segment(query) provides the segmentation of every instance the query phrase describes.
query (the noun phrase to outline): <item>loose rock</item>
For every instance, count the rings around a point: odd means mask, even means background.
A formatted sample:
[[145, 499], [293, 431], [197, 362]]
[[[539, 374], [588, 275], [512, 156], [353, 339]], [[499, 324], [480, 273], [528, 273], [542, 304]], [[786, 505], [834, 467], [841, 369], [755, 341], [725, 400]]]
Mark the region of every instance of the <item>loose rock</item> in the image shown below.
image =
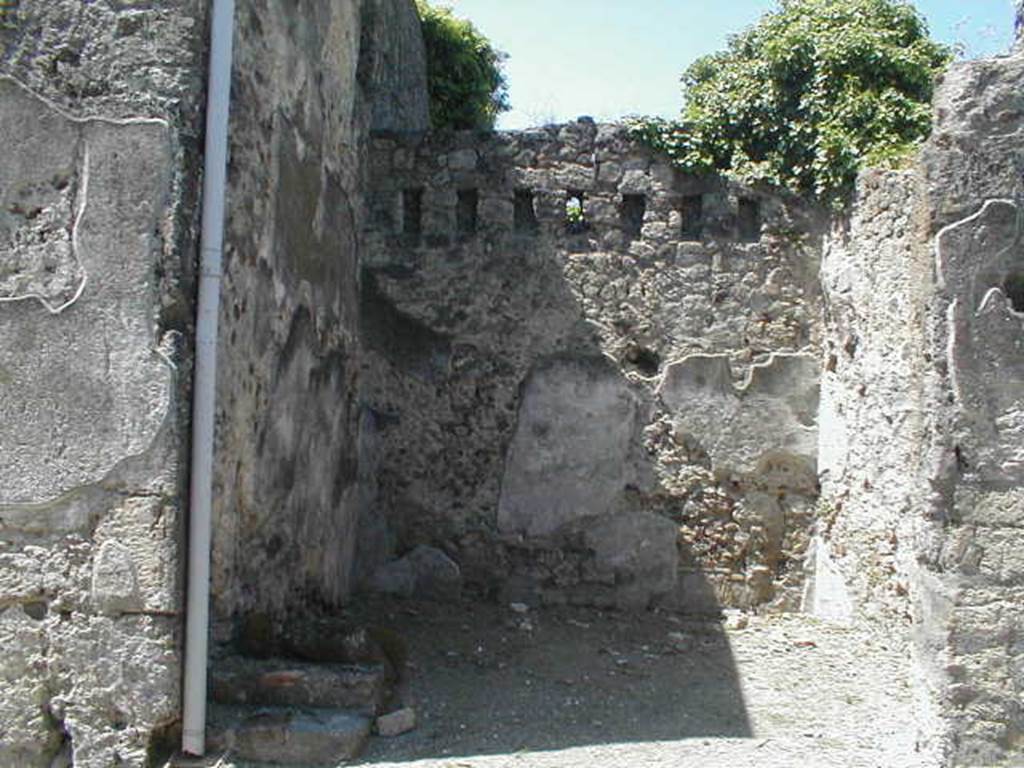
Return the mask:
[[391, 713], [378, 717], [376, 721], [376, 730], [379, 735], [385, 737], [394, 737], [408, 732], [412, 730], [416, 727], [416, 717], [415, 710], [409, 706]]

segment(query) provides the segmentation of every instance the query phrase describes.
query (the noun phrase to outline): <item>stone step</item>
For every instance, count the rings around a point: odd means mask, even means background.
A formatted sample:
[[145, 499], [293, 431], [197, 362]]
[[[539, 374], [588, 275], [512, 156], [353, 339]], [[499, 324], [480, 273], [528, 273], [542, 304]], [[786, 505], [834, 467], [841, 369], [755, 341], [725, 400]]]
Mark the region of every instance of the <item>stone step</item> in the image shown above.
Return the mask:
[[243, 657], [230, 657], [212, 662], [210, 673], [210, 698], [218, 704], [341, 709], [371, 716], [380, 712], [388, 694], [387, 673], [382, 665], [319, 664], [281, 659], [254, 659]]
[[207, 722], [207, 754], [224, 753], [234, 759], [269, 765], [316, 766], [337, 766], [358, 756], [364, 748], [371, 732], [371, 721], [368, 717], [337, 710], [288, 707], [240, 707], [213, 704], [209, 708]]

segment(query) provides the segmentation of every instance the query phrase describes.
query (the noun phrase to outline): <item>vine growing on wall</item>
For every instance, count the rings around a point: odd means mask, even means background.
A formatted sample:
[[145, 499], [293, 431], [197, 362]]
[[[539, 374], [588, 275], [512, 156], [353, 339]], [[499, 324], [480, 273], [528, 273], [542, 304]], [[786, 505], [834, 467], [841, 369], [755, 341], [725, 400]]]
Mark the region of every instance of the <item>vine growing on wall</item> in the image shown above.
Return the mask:
[[498, 115], [510, 108], [507, 84], [502, 66], [507, 56], [498, 50], [470, 21], [456, 17], [450, 8], [430, 5], [424, 0], [416, 0], [421, 19], [426, 51], [431, 124], [434, 129], [492, 129]]
[[780, 6], [744, 32], [732, 37], [725, 50], [698, 59], [683, 75], [685, 104], [679, 121], [639, 118], [632, 126], [634, 136], [669, 155], [678, 166], [693, 172], [725, 172], [749, 183], [763, 182], [786, 187], [806, 197], [840, 208], [848, 198], [860, 167], [895, 167], [905, 160], [931, 131], [931, 97], [936, 79], [952, 59], [952, 49], [930, 39], [925, 21], [911, 4], [902, 0], [779, 0]]

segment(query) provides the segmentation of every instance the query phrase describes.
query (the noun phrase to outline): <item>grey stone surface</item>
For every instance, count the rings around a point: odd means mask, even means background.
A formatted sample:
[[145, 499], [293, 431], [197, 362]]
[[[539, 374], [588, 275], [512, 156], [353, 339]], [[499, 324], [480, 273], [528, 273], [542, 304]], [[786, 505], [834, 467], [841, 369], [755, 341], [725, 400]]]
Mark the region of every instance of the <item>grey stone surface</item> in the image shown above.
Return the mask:
[[462, 585], [462, 574], [458, 564], [442, 551], [434, 547], [419, 545], [401, 558], [384, 563], [375, 570], [368, 583], [369, 588], [373, 591], [406, 598], [421, 598], [447, 600], [456, 599], [460, 596]]
[[274, 707], [251, 709], [219, 707], [213, 709], [207, 737], [212, 749], [228, 752], [240, 760], [257, 761], [262, 764], [310, 766], [336, 766], [351, 760], [360, 754], [370, 734], [370, 719], [361, 716], [329, 710], [309, 710]]
[[177, 643], [181, 591], [179, 554], [180, 487], [182, 355], [161, 313], [177, 299], [157, 277], [165, 264], [174, 273], [174, 217], [182, 213], [174, 132], [167, 121], [152, 119], [76, 119], [8, 77], [0, 77], [0, 127], [9, 145], [0, 163], [3, 217], [0, 227], [2, 395], [0, 402], [0, 551], [3, 555], [0, 609], [10, 621], [24, 615], [16, 644], [39, 640], [25, 673], [11, 677], [0, 707], [0, 764], [48, 765], [58, 752], [70, 754], [76, 766], [143, 765], [152, 734], [177, 717], [179, 662]]
[[47, 639], [45, 628], [27, 614], [21, 605], [16, 605], [0, 613], [0, 640], [6, 652], [0, 658], [0, 677], [5, 689], [5, 695], [0, 702], [0, 715], [3, 725], [3, 741], [0, 747], [0, 756], [5, 764], [47, 768], [61, 746], [62, 736], [55, 728], [47, 712], [49, 697], [46, 675], [36, 668], [45, 657]]
[[385, 737], [393, 737], [401, 735], [416, 728], [416, 711], [409, 706], [376, 718], [375, 730], [378, 735]]
[[60, 1], [18, 4], [13, 22], [0, 31], [0, 130], [5, 140], [0, 162], [0, 550], [0, 645], [4, 650], [0, 722], [0, 765], [97, 768], [148, 765], [150, 745], [179, 717], [182, 499], [191, 352], [187, 337], [192, 311], [199, 154], [207, 4], [191, 0], [85, 3]]
[[408, 559], [402, 557], [382, 564], [373, 572], [367, 585], [371, 591], [398, 597], [412, 597], [416, 592], [416, 572]]
[[381, 564], [373, 573], [366, 584], [371, 591], [407, 598], [411, 598], [416, 590], [417, 576], [412, 563], [407, 558], [401, 558]]
[[462, 575], [458, 564], [442, 551], [433, 547], [419, 545], [402, 559], [409, 563], [415, 576], [415, 585], [413, 596], [431, 599], [456, 599], [460, 596], [462, 585]]
[[317, 3], [298, 16], [276, 0], [249, 4], [239, 11], [231, 124], [231, 156], [220, 339], [216, 481], [222, 492], [215, 495], [212, 577], [214, 613], [221, 627], [240, 609], [280, 613], [297, 589], [320, 591], [328, 601], [345, 594], [354, 518], [355, 370], [354, 303], [358, 153], [364, 106], [355, 82], [359, 51], [359, 2]]
[[360, 329], [358, 323], [359, 256], [367, 133], [373, 123], [425, 126], [424, 65], [418, 18], [410, 0], [314, 2], [300, 14], [285, 0], [261, 0], [238, 7], [231, 127], [232, 157], [220, 337], [213, 583], [216, 637], [227, 640], [234, 614], [257, 609], [279, 615], [295, 602], [313, 598], [336, 606], [349, 594], [359, 512], [358, 471]]
[[[0, 79], [0, 96], [4, 103], [0, 127], [11, 143], [0, 171], [0, 203], [6, 213], [0, 255], [4, 278], [0, 346], [11, 351], [2, 368], [6, 395], [0, 402], [0, 472], [4, 478], [0, 504], [48, 503], [72, 490], [101, 481], [123, 460], [142, 453], [152, 444], [170, 409], [173, 370], [162, 358], [152, 324], [157, 297], [153, 268], [170, 180], [170, 138], [166, 125], [155, 121], [116, 122], [71, 120], [9, 79]], [[49, 272], [68, 272], [67, 280], [46, 281]], [[42, 432], [47, 440], [32, 439]]]
[[831, 308], [827, 332], [825, 369], [821, 381], [819, 464], [823, 498], [822, 543], [817, 561], [835, 561], [861, 612], [877, 615], [906, 615], [913, 564], [912, 548], [922, 495], [917, 474], [927, 438], [923, 386], [926, 368], [923, 314], [931, 280], [928, 253], [913, 248], [917, 234], [913, 214], [914, 177], [910, 174], [865, 173], [859, 181], [857, 203], [847, 231], [836, 229], [827, 245], [821, 276]]
[[1012, 303], [1020, 261], [1020, 170], [1024, 165], [1018, 137], [1024, 117], [1020, 85], [1024, 80], [1024, 58], [1014, 56], [954, 66], [936, 97], [937, 125], [922, 159], [921, 201], [929, 215], [924, 237], [932, 245], [937, 285], [926, 316], [930, 355], [938, 362], [925, 395], [937, 406], [929, 424], [933, 431], [922, 473], [928, 492], [919, 547], [921, 567], [921, 611], [927, 621], [921, 631], [922, 663], [937, 712], [945, 726], [944, 748], [953, 765], [1014, 765], [1021, 761], [1024, 725], [1019, 706], [1021, 649], [1013, 638], [1019, 618], [1020, 570], [1009, 545], [1019, 531], [1021, 490], [1020, 443], [1013, 435], [1020, 430], [1024, 396], [1017, 381], [1022, 351], [1017, 345], [1021, 321]]
[[830, 308], [821, 416], [822, 532], [824, 550], [861, 616], [872, 616], [897, 633], [911, 633], [915, 640], [920, 748], [938, 764], [954, 766], [1016, 765], [1020, 762], [1019, 649], [1013, 640], [1018, 613], [1021, 571], [1011, 545], [1020, 527], [1020, 414], [1024, 405], [1019, 379], [1021, 318], [1015, 307], [1019, 263], [1020, 125], [1024, 115], [1020, 95], [1024, 62], [1016, 56], [952, 66], [936, 95], [936, 128], [911, 174], [862, 174], [855, 212], [848, 231], [836, 231], [825, 253], [823, 277]]
[[[950, 384], [960, 409], [960, 417], [970, 432], [959, 446], [971, 471], [980, 481], [1024, 483], [1024, 447], [1020, 438], [1024, 425], [1024, 381], [1021, 377], [1024, 364], [1024, 314], [1024, 303], [1018, 311], [1006, 291], [1019, 289], [1017, 282], [1024, 277], [1024, 268], [1020, 256], [1020, 210], [1013, 200], [988, 200], [976, 214], [944, 230], [936, 245], [938, 281], [953, 297], [947, 313], [945, 335], [949, 341]], [[1024, 296], [1016, 295], [1016, 301], [1024, 301]]]
[[814, 355], [775, 354], [766, 362], [751, 367], [744, 382], [734, 385], [727, 355], [693, 355], [667, 366], [659, 394], [673, 415], [676, 438], [698, 445], [708, 456], [714, 469], [721, 474], [759, 472], [772, 457], [789, 458], [795, 473], [816, 477], [819, 360]]
[[418, 13], [414, 4], [405, 0], [363, 0], [361, 8], [360, 31], [361, 36], [357, 77], [359, 84], [367, 91], [371, 104], [370, 125], [375, 130], [421, 131], [429, 128], [429, 106], [427, 84], [426, 54]]

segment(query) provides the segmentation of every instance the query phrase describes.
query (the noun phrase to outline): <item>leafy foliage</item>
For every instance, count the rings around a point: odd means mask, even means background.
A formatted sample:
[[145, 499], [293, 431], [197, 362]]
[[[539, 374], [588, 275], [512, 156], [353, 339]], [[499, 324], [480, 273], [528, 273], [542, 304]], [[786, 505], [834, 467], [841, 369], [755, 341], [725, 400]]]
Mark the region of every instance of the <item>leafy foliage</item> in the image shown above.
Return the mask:
[[449, 7], [431, 7], [425, 0], [417, 0], [426, 47], [431, 123], [435, 129], [492, 129], [497, 116], [510, 108], [506, 80], [501, 67], [506, 55], [498, 50], [467, 20], [457, 18]]
[[565, 205], [565, 218], [566, 228], [568, 232], [575, 234], [585, 231], [587, 227], [583, 201], [581, 197], [574, 195], [568, 198]]
[[685, 102], [680, 122], [644, 118], [633, 123], [634, 135], [670, 155], [680, 166], [695, 172], [726, 171], [745, 181], [774, 183], [839, 208], [847, 198], [861, 166], [892, 167], [899, 164], [931, 130], [930, 105], [935, 79], [952, 58], [952, 50], [930, 39], [923, 17], [905, 0], [780, 0], [780, 8], [763, 16], [757, 24], [730, 39], [726, 50], [698, 59], [683, 75]]

